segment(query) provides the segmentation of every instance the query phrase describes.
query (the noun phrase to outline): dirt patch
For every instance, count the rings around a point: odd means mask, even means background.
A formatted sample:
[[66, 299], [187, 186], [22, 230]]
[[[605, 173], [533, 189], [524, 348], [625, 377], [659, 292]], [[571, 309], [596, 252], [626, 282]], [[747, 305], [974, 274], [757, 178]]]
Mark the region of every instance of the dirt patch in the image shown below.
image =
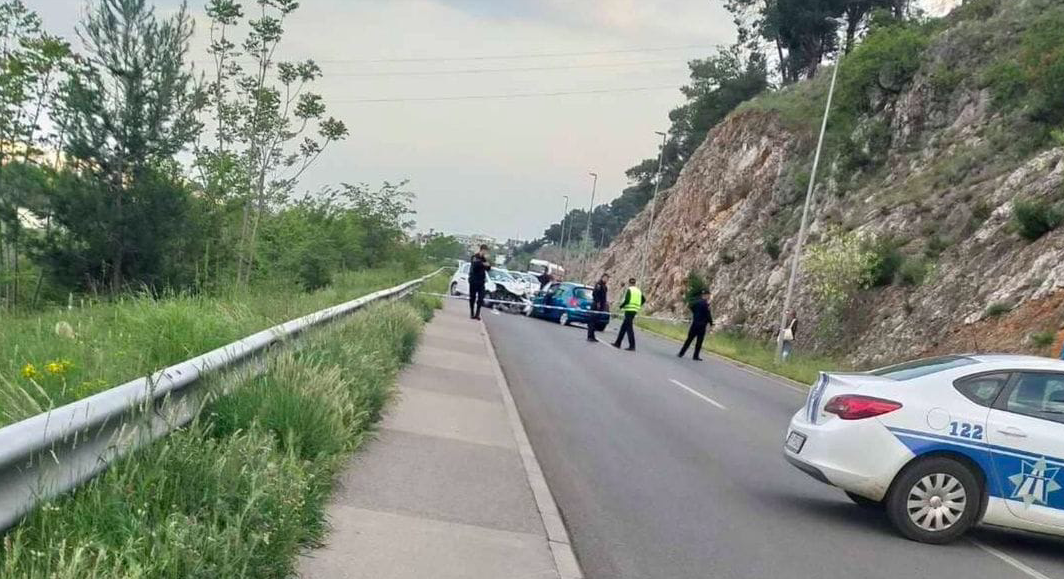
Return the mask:
[[[1043, 299], [1027, 301], [1007, 313], [957, 328], [950, 332], [942, 342], [924, 352], [925, 356], [961, 352], [990, 353], [1022, 353], [1056, 357], [1060, 354], [1064, 337], [1064, 291], [1059, 291]], [[1053, 344], [1049, 346], [1038, 346], [1032, 339], [1032, 335], [1046, 332], [1054, 334]]]

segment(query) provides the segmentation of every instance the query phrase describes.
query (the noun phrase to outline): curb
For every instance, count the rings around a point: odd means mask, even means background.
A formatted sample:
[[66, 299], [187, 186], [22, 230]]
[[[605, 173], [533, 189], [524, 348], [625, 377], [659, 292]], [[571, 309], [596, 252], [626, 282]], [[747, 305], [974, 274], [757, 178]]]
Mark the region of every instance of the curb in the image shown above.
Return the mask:
[[497, 356], [489, 334], [485, 325], [481, 322], [481, 331], [503, 399], [507, 414], [531, 489], [546, 532], [548, 544], [560, 579], [583, 579], [583, 573], [571, 545], [570, 539], [564, 523], [531, 445]]

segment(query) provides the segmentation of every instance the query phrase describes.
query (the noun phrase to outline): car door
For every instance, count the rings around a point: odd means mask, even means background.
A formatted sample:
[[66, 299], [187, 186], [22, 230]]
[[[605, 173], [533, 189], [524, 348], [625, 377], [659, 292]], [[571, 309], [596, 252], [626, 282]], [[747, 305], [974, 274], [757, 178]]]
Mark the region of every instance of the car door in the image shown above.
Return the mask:
[[1044, 525], [1064, 527], [1064, 449], [1064, 373], [1025, 371], [1017, 373], [1007, 389], [995, 404], [989, 415], [987, 432], [1001, 493], [1011, 513], [1018, 518]]
[[563, 310], [557, 308], [564, 307], [566, 294], [568, 293], [568, 286], [558, 285], [551, 289], [547, 299], [547, 305], [552, 307], [546, 311], [546, 317], [553, 319], [559, 319]]

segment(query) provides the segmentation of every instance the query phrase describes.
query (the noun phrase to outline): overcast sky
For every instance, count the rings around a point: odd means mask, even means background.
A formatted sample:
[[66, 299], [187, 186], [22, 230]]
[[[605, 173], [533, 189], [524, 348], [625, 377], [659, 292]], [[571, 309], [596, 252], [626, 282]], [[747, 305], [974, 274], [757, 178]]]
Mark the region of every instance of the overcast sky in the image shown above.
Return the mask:
[[[416, 193], [417, 229], [460, 233], [484, 233], [502, 238], [538, 238], [547, 224], [561, 218], [565, 193], [573, 206], [588, 207], [592, 170], [600, 174], [596, 204], [615, 198], [626, 185], [624, 170], [642, 159], [656, 155], [658, 140], [653, 131], [668, 128], [667, 112], [683, 100], [677, 89], [687, 80], [686, 60], [711, 54], [715, 45], [733, 42], [735, 31], [721, 0], [305, 0], [286, 26], [282, 58], [315, 58], [326, 74], [317, 86], [332, 114], [346, 122], [352, 135], [329, 150], [305, 176], [301, 188], [315, 190], [327, 184], [410, 180], [409, 189]], [[74, 26], [84, 10], [85, 0], [26, 0], [29, 7], [41, 14], [49, 31], [74, 39]], [[207, 24], [202, 16], [204, 0], [188, 1], [198, 23], [194, 57], [203, 59]], [[609, 90], [596, 94], [453, 100], [400, 100]], [[160, 13], [174, 10], [179, 0], [156, 0]]]

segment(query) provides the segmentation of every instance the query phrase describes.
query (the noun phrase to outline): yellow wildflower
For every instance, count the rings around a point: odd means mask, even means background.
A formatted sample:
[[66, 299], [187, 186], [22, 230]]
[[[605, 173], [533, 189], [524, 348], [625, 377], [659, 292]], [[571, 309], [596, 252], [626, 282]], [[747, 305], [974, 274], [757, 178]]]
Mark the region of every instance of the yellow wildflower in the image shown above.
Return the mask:
[[54, 360], [46, 364], [45, 368], [48, 373], [54, 375], [63, 375], [73, 367], [73, 363], [68, 360]]
[[40, 374], [36, 368], [32, 363], [28, 363], [21, 369], [21, 374], [24, 378], [31, 379], [37, 378]]

